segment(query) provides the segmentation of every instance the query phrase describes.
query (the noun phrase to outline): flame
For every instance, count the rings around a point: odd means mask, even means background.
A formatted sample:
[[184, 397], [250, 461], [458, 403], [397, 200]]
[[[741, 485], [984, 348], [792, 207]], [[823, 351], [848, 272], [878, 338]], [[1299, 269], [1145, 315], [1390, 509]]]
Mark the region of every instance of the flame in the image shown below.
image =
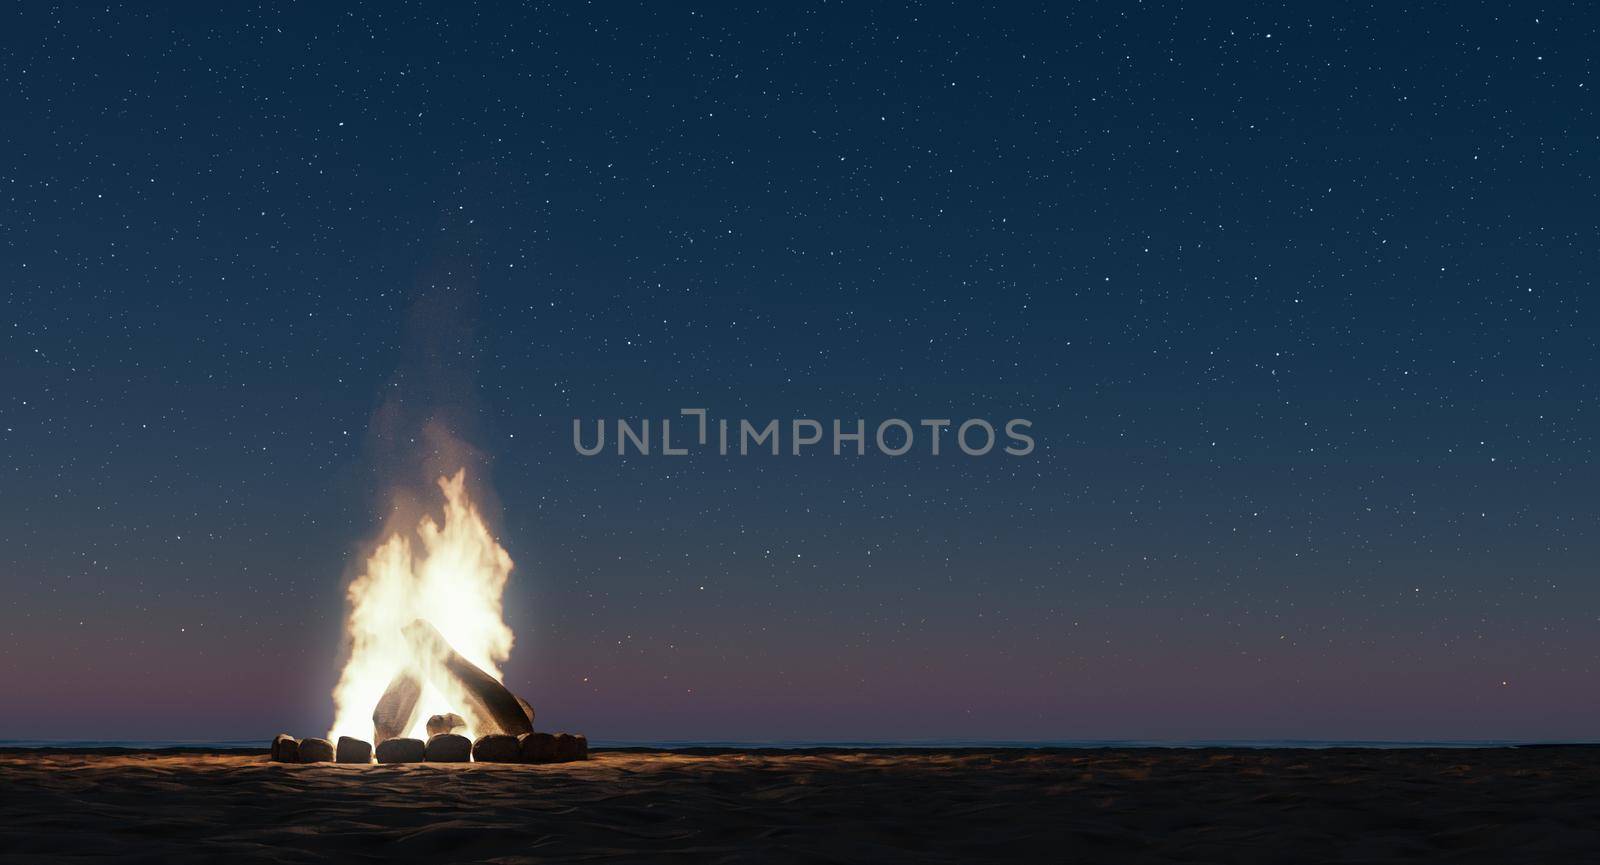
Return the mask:
[[[394, 676], [415, 659], [401, 629], [418, 618], [429, 620], [460, 654], [499, 680], [503, 677], [498, 665], [509, 657], [514, 635], [502, 619], [501, 594], [514, 564], [506, 550], [497, 543], [466, 492], [465, 468], [436, 482], [446, 499], [442, 524], [425, 515], [413, 534], [396, 532], [388, 536], [368, 558], [364, 572], [348, 588], [349, 614], [345, 624], [351, 652], [334, 692], [335, 718], [329, 740], [346, 735], [371, 742], [374, 738], [373, 710]], [[459, 694], [444, 693], [431, 681], [424, 682], [416, 726], [406, 735], [426, 740], [425, 719], [434, 714], [456, 712], [468, 723], [464, 734], [473, 739], [478, 723]]]

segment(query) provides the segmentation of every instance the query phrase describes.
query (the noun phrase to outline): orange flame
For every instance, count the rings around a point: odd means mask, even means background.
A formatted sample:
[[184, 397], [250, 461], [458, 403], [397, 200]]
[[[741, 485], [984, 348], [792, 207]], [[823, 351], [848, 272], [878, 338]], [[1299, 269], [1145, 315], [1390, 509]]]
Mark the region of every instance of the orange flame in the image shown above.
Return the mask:
[[[442, 524], [429, 515], [422, 518], [413, 536], [395, 531], [368, 558], [364, 571], [347, 590], [350, 609], [345, 626], [352, 651], [334, 691], [335, 719], [328, 739], [346, 735], [369, 741], [374, 739], [373, 710], [393, 677], [415, 659], [401, 629], [418, 618], [430, 620], [460, 654], [499, 680], [499, 664], [509, 657], [514, 635], [502, 618], [501, 596], [514, 562], [494, 538], [466, 492], [465, 468], [437, 481], [446, 501]], [[417, 725], [406, 735], [426, 740], [425, 723], [429, 715], [456, 712], [468, 723], [464, 733], [471, 739], [478, 724], [460, 694], [444, 693], [433, 681], [424, 682]]]

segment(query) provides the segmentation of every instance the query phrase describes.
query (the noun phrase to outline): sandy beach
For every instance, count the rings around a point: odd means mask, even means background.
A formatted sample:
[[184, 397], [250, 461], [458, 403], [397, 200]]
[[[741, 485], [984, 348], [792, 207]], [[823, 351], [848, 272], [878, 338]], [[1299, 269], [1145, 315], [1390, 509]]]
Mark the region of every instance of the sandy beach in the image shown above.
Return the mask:
[[1593, 861], [1600, 849], [1600, 749], [1580, 748], [1381, 750], [963, 750], [895, 752], [596, 752], [588, 762], [545, 766], [492, 765], [310, 766], [270, 764], [263, 753], [88, 753], [24, 751], [0, 752], [0, 861], [20, 863], [99, 861], [146, 862], [701, 862], [1545, 862]]

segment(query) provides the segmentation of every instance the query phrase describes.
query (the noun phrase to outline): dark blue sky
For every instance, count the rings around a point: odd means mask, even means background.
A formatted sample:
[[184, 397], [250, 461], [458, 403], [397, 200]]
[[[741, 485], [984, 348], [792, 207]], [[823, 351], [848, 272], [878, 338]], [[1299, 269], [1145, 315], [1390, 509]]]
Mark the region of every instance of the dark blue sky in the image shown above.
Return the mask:
[[[616, 738], [1591, 738], [1600, 714], [1596, 439], [1597, 13], [1581, 4], [1163, 4], [917, 5], [798, 3], [764, 11], [711, 5], [400, 6], [11, 8], [0, 41], [0, 579], [1, 737], [216, 738], [325, 730], [337, 660], [343, 582], [382, 524], [389, 486], [420, 481], [403, 447], [423, 417], [442, 411], [484, 456], [515, 570], [505, 603], [518, 640], [506, 677], [553, 726]], [[661, 418], [689, 405], [729, 418], [1028, 417], [1039, 446], [1032, 456], [580, 458], [570, 444], [572, 418]], [[370, 430], [383, 404], [402, 407], [388, 438]]]

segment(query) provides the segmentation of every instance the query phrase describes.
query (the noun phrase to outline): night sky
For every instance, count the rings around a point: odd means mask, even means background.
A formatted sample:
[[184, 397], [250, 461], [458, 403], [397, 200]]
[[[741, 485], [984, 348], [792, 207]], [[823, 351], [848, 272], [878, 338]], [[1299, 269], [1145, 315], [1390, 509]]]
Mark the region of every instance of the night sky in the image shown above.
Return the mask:
[[[517, 639], [505, 681], [539, 707], [540, 725], [609, 740], [1205, 739], [1595, 739], [1600, 726], [1599, 310], [1600, 119], [1595, 116], [1597, 13], [1583, 4], [913, 4], [799, 2], [765, 9], [673, 4], [201, 7], [14, 5], [3, 14], [0, 62], [0, 738], [215, 739], [322, 734], [331, 719], [345, 585], [384, 523], [392, 489], [426, 484], [423, 422], [438, 417], [481, 454], [473, 468], [494, 492], [497, 533], [517, 563], [504, 602]], [[1038, 448], [1029, 456], [911, 455], [579, 456], [571, 420], [662, 418], [687, 406], [734, 419], [1030, 418]]]

